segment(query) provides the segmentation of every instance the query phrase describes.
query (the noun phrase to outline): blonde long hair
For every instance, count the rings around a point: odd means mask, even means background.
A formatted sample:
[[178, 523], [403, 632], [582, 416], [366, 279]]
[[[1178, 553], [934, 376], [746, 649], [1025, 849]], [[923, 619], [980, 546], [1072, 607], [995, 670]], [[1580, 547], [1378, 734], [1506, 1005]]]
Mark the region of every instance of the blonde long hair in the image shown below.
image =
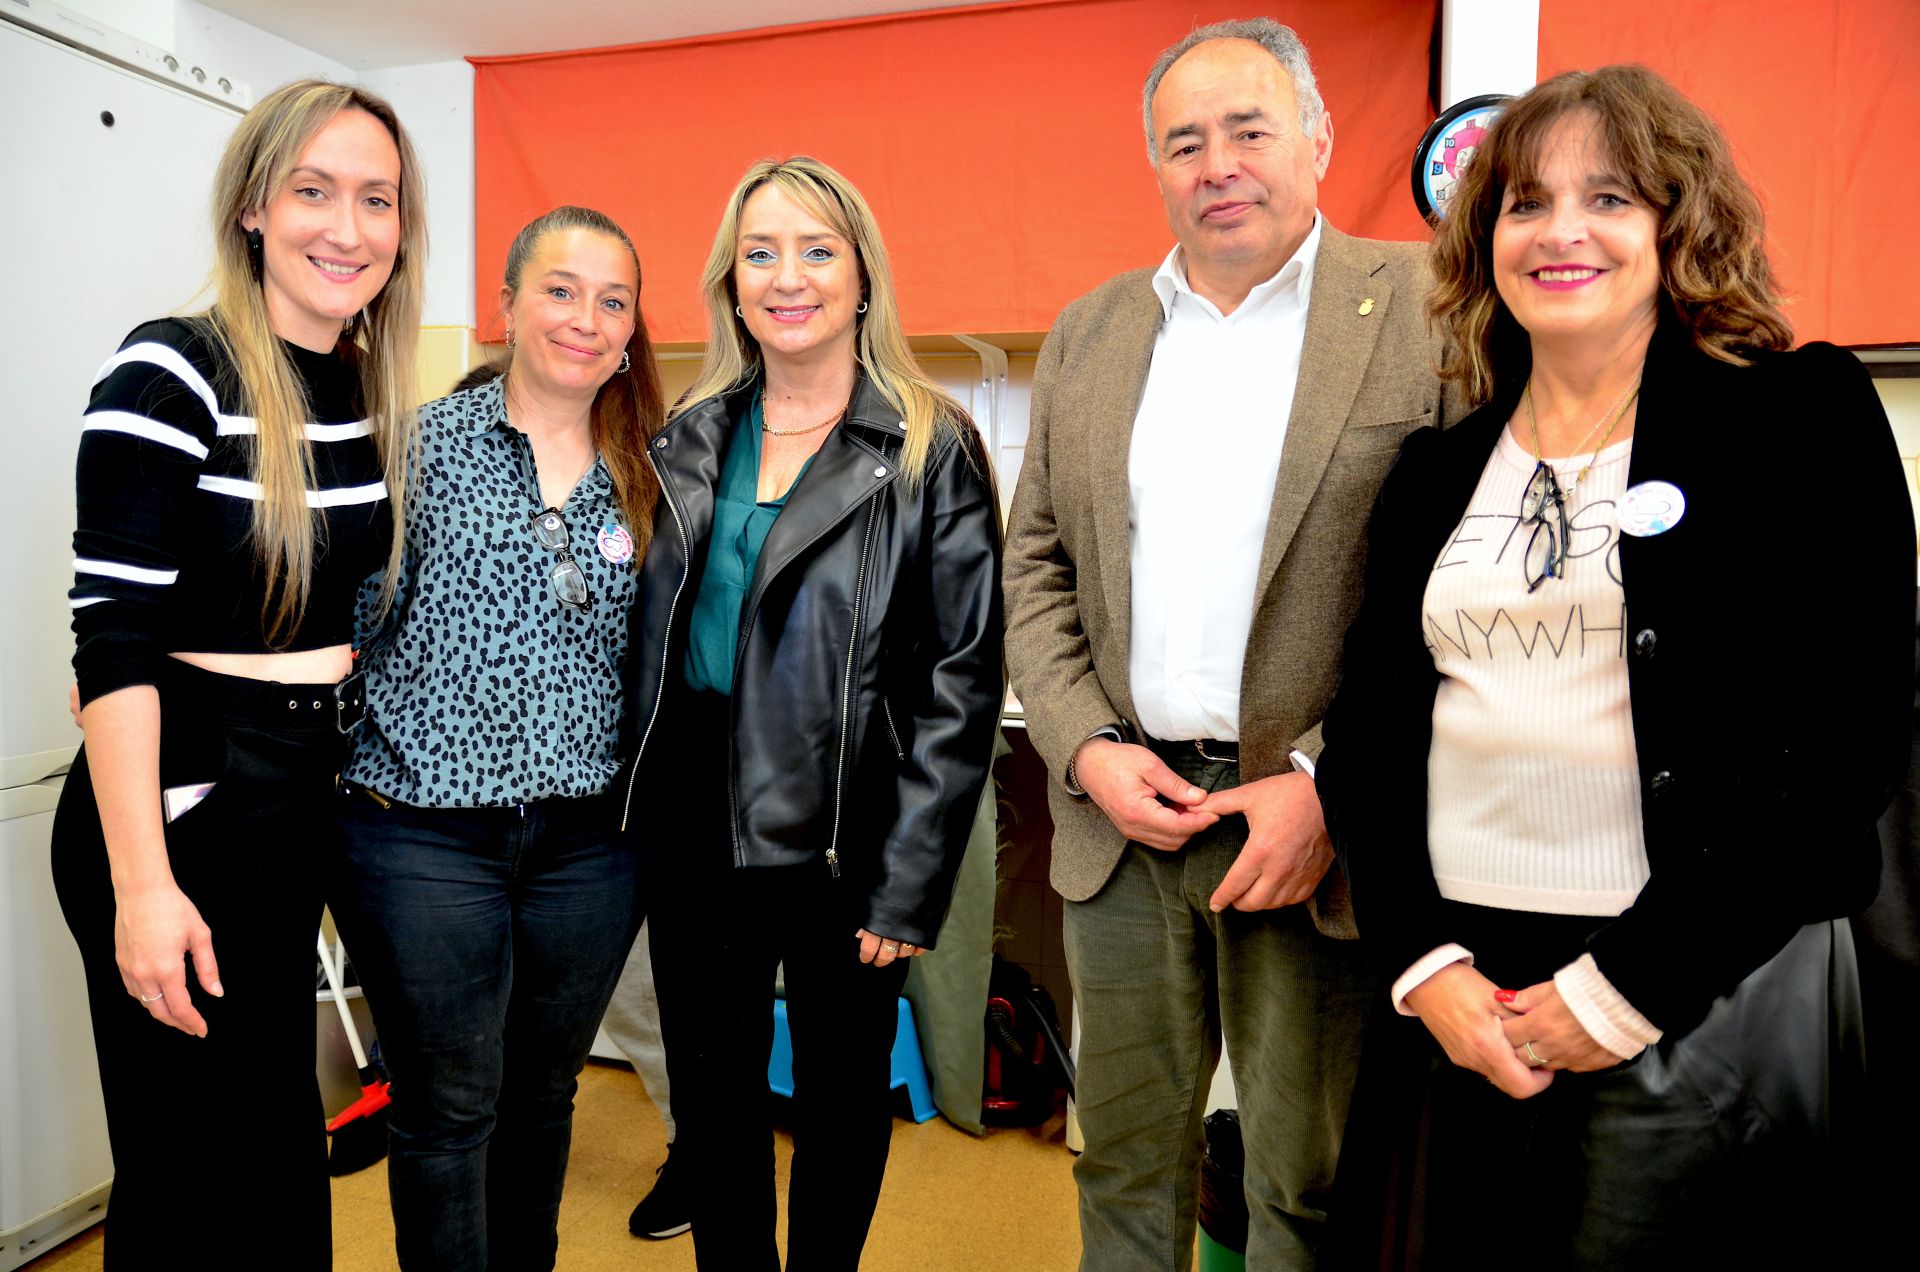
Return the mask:
[[854, 247], [864, 283], [867, 312], [858, 318], [856, 361], [883, 396], [904, 417], [907, 427], [899, 468], [909, 489], [922, 477], [937, 434], [943, 428], [963, 438], [969, 426], [961, 406], [919, 369], [904, 335], [888, 256], [871, 208], [851, 182], [827, 164], [801, 154], [783, 161], [760, 160], [749, 168], [727, 201], [701, 281], [709, 319], [709, 340], [699, 376], [675, 410], [676, 416], [705, 400], [725, 394], [758, 377], [763, 367], [758, 346], [737, 314], [733, 275], [742, 212], [747, 199], [764, 185], [776, 185]]
[[227, 145], [216, 173], [212, 202], [214, 241], [213, 304], [203, 317], [236, 376], [241, 397], [257, 422], [252, 475], [264, 493], [253, 509], [252, 547], [267, 582], [260, 615], [269, 645], [282, 646], [300, 626], [309, 596], [319, 520], [305, 499], [313, 480], [313, 456], [304, 431], [311, 412], [302, 381], [270, 322], [262, 282], [256, 275], [240, 217], [265, 207], [282, 191], [307, 144], [341, 111], [362, 110], [382, 123], [393, 138], [400, 160], [399, 212], [401, 235], [391, 277], [354, 323], [363, 405], [384, 473], [394, 529], [380, 604], [386, 606], [397, 583], [404, 536], [405, 491], [417, 403], [415, 369], [427, 242], [424, 182], [413, 149], [391, 105], [362, 88], [308, 79], [285, 85], [266, 96], [244, 116]]

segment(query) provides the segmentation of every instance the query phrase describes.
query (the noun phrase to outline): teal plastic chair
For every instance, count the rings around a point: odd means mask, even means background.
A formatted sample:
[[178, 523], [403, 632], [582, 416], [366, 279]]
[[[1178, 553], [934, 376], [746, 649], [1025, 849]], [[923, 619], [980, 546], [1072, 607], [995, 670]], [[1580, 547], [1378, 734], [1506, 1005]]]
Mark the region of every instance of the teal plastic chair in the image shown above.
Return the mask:
[[[897, 1027], [891, 1054], [890, 1089], [907, 1088], [914, 1122], [925, 1123], [936, 1115], [924, 1059], [921, 1051], [911, 1004], [903, 997], [897, 1000]], [[774, 1038], [768, 1066], [768, 1083], [773, 1092], [788, 1097], [793, 1096], [792, 1051], [785, 998], [776, 998], [774, 1002]]]

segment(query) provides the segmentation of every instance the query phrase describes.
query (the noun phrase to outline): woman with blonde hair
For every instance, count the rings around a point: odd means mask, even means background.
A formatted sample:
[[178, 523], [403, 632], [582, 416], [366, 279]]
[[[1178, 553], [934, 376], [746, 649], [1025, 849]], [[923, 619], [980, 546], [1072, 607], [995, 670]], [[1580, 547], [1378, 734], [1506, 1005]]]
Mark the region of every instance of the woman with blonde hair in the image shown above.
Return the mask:
[[[1873, 823], [1906, 773], [1913, 646], [1913, 523], [1885, 411], [1858, 359], [1826, 343], [1795, 349], [1767, 258], [1759, 206], [1711, 118], [1644, 67], [1618, 66], [1554, 77], [1513, 101], [1484, 137], [1436, 236], [1430, 307], [1462, 354], [1452, 369], [1482, 407], [1451, 430], [1414, 435], [1381, 490], [1371, 526], [1365, 599], [1350, 633], [1316, 778], [1331, 836], [1348, 869], [1361, 936], [1381, 966], [1392, 1004], [1370, 1033], [1340, 1170], [1335, 1213], [1356, 1266], [1460, 1267], [1499, 1247], [1540, 1268], [1821, 1266], [1849, 1221], [1848, 1135], [1860, 1065], [1858, 984], [1846, 919], [1873, 898], [1881, 858]], [[1779, 637], [1834, 619], [1845, 632], [1841, 651]]]
[[[73, 619], [84, 744], [65, 785], [54, 829], [54, 873], [63, 909], [83, 955], [116, 1173], [106, 1226], [109, 1266], [157, 1266], [187, 1248], [201, 1266], [329, 1266], [330, 1230], [324, 1134], [314, 1073], [313, 957], [336, 771], [364, 705], [350, 650], [359, 584], [394, 558], [414, 411], [413, 370], [426, 244], [420, 169], [391, 106], [359, 88], [306, 80], [267, 94], [237, 125], [214, 185], [214, 303], [207, 311], [138, 326], [97, 377], [80, 441]], [[212, 1198], [222, 1199], [220, 1222], [183, 1224]]]
[[642, 746], [626, 792], [626, 824], [658, 846], [652, 944], [677, 1127], [675, 1157], [686, 1154], [698, 1263], [710, 1269], [777, 1268], [773, 1151], [766, 1084], [776, 967], [783, 964], [796, 1079], [788, 1268], [855, 1268], [878, 1197], [890, 1138], [889, 1057], [907, 961], [936, 941], [987, 772], [1001, 692], [999, 528], [987, 457], [966, 414], [917, 369], [902, 332], [890, 266], [871, 209], [849, 181], [819, 160], [801, 157], [753, 165], [729, 197], [703, 279], [711, 332], [703, 371], [649, 452], [661, 479], [661, 505], [636, 617], [631, 716]]

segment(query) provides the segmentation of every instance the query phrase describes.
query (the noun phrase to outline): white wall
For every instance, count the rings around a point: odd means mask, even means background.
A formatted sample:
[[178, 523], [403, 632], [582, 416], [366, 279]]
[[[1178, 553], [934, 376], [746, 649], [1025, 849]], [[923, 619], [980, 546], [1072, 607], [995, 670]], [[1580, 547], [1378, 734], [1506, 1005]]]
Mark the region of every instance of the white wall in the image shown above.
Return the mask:
[[474, 268], [475, 157], [473, 123], [473, 68], [463, 60], [367, 71], [361, 78], [367, 87], [389, 99], [407, 130], [424, 171], [427, 194], [430, 251], [422, 326], [471, 328], [475, 325]]
[[344, 65], [191, 0], [57, 0], [67, 8], [174, 53], [189, 65], [202, 65], [211, 73], [243, 81], [252, 87], [256, 97], [289, 80], [311, 76], [339, 79], [353, 79], [352, 71]]
[[185, 61], [249, 83], [256, 98], [289, 81], [310, 76], [344, 81], [356, 78], [350, 67], [191, 0], [174, 0], [174, 35], [171, 49]]
[[176, 0], [174, 52], [183, 58], [249, 82], [257, 97], [290, 80], [311, 76], [362, 84], [390, 100], [410, 135], [424, 171], [428, 194], [430, 263], [422, 322], [425, 326], [473, 327], [474, 198], [473, 71], [463, 60], [360, 72], [191, 0]]
[[1441, 90], [1444, 108], [1469, 97], [1494, 93], [1519, 94], [1536, 83], [1539, 12], [1539, 0], [1445, 0], [1442, 21]]
[[472, 116], [472, 68], [462, 60], [357, 73], [345, 65], [192, 0], [60, 0], [70, 9], [177, 54], [184, 62], [248, 83], [256, 98], [293, 79], [312, 77], [362, 83], [391, 100], [409, 131], [422, 164], [428, 189], [430, 253], [423, 326], [464, 327], [474, 326], [473, 265], [474, 154]]
[[173, 51], [175, 0], [54, 0], [64, 7], [149, 44]]

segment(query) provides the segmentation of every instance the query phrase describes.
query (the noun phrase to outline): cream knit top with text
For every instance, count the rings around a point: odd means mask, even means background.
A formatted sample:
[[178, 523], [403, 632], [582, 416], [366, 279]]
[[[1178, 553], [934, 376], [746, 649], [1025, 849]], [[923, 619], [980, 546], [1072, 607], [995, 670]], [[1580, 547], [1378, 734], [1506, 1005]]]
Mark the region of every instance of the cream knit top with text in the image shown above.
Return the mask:
[[[1423, 635], [1443, 679], [1436, 696], [1429, 764], [1428, 834], [1433, 872], [1443, 897], [1490, 907], [1569, 915], [1616, 915], [1631, 904], [1648, 877], [1626, 663], [1628, 632], [1619, 561], [1618, 503], [1625, 490], [1632, 439], [1608, 446], [1567, 500], [1571, 533], [1565, 577], [1546, 579], [1528, 593], [1526, 551], [1534, 528], [1520, 521], [1521, 505], [1536, 459], [1504, 430], [1463, 518], [1435, 563], [1424, 598]], [[1590, 456], [1549, 460], [1565, 486]], [[1547, 536], [1541, 531], [1534, 572]]]

